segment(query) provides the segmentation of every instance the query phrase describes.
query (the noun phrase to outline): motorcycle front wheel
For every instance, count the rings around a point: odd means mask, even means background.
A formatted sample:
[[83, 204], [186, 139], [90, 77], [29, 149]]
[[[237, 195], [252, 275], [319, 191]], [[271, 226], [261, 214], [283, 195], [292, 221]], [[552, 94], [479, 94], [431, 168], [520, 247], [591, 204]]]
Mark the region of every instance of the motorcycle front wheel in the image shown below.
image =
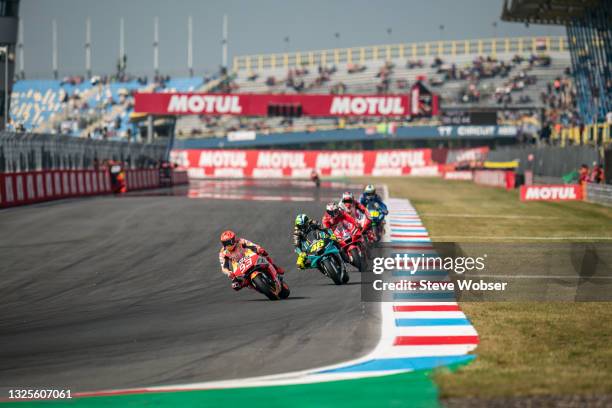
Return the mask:
[[335, 262], [334, 263], [332, 259], [328, 258], [322, 261], [322, 266], [326, 273], [332, 280], [336, 285], [341, 285], [342, 283], [341, 270], [338, 269]]
[[274, 284], [266, 277], [260, 273], [251, 281], [256, 290], [263, 294], [271, 300], [278, 300], [279, 298], [275, 293], [273, 288]]

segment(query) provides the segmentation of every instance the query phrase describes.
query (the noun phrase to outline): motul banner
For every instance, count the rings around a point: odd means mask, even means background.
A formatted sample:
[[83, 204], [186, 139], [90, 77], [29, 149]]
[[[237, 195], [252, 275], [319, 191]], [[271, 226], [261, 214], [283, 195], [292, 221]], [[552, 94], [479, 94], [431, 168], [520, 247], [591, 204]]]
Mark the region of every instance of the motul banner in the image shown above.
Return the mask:
[[410, 115], [410, 103], [408, 95], [359, 95], [271, 94], [213, 94], [191, 93], [135, 93], [135, 112], [163, 115], [230, 115], [253, 116], [268, 116], [268, 105], [300, 106], [303, 116], [385, 116], [398, 117]]
[[473, 175], [472, 171], [447, 171], [446, 173], [445, 171], [443, 178], [449, 180], [471, 180], [473, 179]]
[[499, 187], [504, 187], [507, 189], [513, 189], [515, 186], [515, 175], [514, 171], [496, 170], [478, 170], [474, 171], [473, 178], [475, 183], [485, 185]]
[[323, 176], [360, 176], [365, 175], [386, 176], [409, 175], [412, 169], [431, 165], [431, 149], [420, 149], [361, 151], [296, 151], [274, 150], [213, 150], [187, 149], [187, 150], [172, 150], [172, 160], [188, 171], [190, 177], [200, 178], [211, 177], [233, 177], [276, 178], [285, 177], [302, 178], [309, 177], [313, 169]]
[[528, 185], [530, 186], [522, 185], [520, 191], [521, 201], [562, 201], [583, 200], [583, 188], [579, 185]]

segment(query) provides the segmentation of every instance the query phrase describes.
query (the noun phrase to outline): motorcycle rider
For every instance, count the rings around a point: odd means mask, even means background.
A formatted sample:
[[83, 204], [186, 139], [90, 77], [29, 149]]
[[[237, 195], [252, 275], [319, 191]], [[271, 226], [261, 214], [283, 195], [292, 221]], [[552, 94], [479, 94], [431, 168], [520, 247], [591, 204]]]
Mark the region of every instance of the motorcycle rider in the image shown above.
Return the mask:
[[361, 227], [358, 221], [349, 214], [341, 210], [336, 202], [329, 202], [326, 207], [326, 212], [323, 217], [322, 222], [323, 227], [333, 229], [334, 226], [341, 222], [347, 222], [353, 225], [359, 230], [361, 230]]
[[226, 230], [221, 234], [220, 239], [222, 246], [219, 253], [219, 260], [222, 272], [232, 280], [232, 288], [239, 291], [243, 286], [243, 281], [235, 276], [232, 270], [231, 265], [232, 261], [236, 262], [244, 257], [247, 249], [257, 253], [257, 254], [266, 258], [276, 271], [278, 276], [281, 281], [284, 274], [284, 269], [274, 263], [272, 259], [264, 248], [250, 241], [243, 238], [237, 238], [236, 234], [230, 230]]
[[297, 267], [300, 269], [305, 269], [309, 266], [307, 262], [307, 252], [303, 250], [302, 246], [308, 234], [312, 231], [323, 231], [328, 233], [333, 240], [335, 240], [335, 235], [316, 221], [312, 219], [305, 214], [297, 214], [295, 221], [293, 235], [293, 243], [295, 247], [295, 251], [298, 255], [296, 262]]
[[369, 212], [365, 206], [359, 202], [356, 201], [352, 192], [347, 191], [343, 193], [341, 201], [338, 205], [341, 210], [347, 213], [353, 217], [353, 218], [358, 219], [358, 211], [363, 214], [363, 219], [360, 224], [363, 230], [367, 231], [371, 225], [371, 221]]
[[386, 205], [381, 198], [376, 192], [376, 190], [374, 186], [370, 184], [365, 187], [363, 192], [360, 197], [359, 201], [363, 206], [367, 207], [371, 203], [375, 203], [384, 215], [388, 215], [388, 209]]

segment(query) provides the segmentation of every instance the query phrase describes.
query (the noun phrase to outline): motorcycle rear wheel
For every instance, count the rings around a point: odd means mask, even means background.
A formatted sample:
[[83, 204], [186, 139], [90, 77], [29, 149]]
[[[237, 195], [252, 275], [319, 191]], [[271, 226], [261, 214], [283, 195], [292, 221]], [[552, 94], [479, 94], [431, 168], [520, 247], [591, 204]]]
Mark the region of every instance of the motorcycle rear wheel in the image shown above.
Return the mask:
[[335, 264], [331, 259], [327, 258], [322, 261], [322, 266], [326, 273], [332, 280], [336, 285], [340, 285], [342, 284], [341, 271], [337, 268]]

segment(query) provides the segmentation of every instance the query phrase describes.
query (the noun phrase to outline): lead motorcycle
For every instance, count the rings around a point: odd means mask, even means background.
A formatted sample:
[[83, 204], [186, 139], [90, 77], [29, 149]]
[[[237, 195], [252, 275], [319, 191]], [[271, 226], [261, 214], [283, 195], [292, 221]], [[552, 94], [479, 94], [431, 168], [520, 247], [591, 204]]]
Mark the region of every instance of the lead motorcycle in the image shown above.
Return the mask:
[[325, 231], [315, 230], [308, 233], [304, 242], [302, 245], [306, 253], [307, 261], [311, 268], [316, 268], [331, 279], [337, 285], [346, 284], [349, 280], [349, 274], [345, 267], [336, 236]]
[[337, 238], [341, 248], [341, 254], [344, 261], [351, 264], [361, 272], [365, 271], [367, 267], [367, 260], [365, 244], [361, 229], [357, 226], [344, 222], [339, 222], [334, 228], [333, 232]]
[[242, 281], [242, 287], [249, 287], [261, 293], [272, 300], [286, 299], [290, 294], [290, 290], [287, 284], [279, 278], [274, 268], [266, 258], [249, 249], [245, 252], [245, 256], [238, 261], [232, 262], [233, 275], [238, 279]]

